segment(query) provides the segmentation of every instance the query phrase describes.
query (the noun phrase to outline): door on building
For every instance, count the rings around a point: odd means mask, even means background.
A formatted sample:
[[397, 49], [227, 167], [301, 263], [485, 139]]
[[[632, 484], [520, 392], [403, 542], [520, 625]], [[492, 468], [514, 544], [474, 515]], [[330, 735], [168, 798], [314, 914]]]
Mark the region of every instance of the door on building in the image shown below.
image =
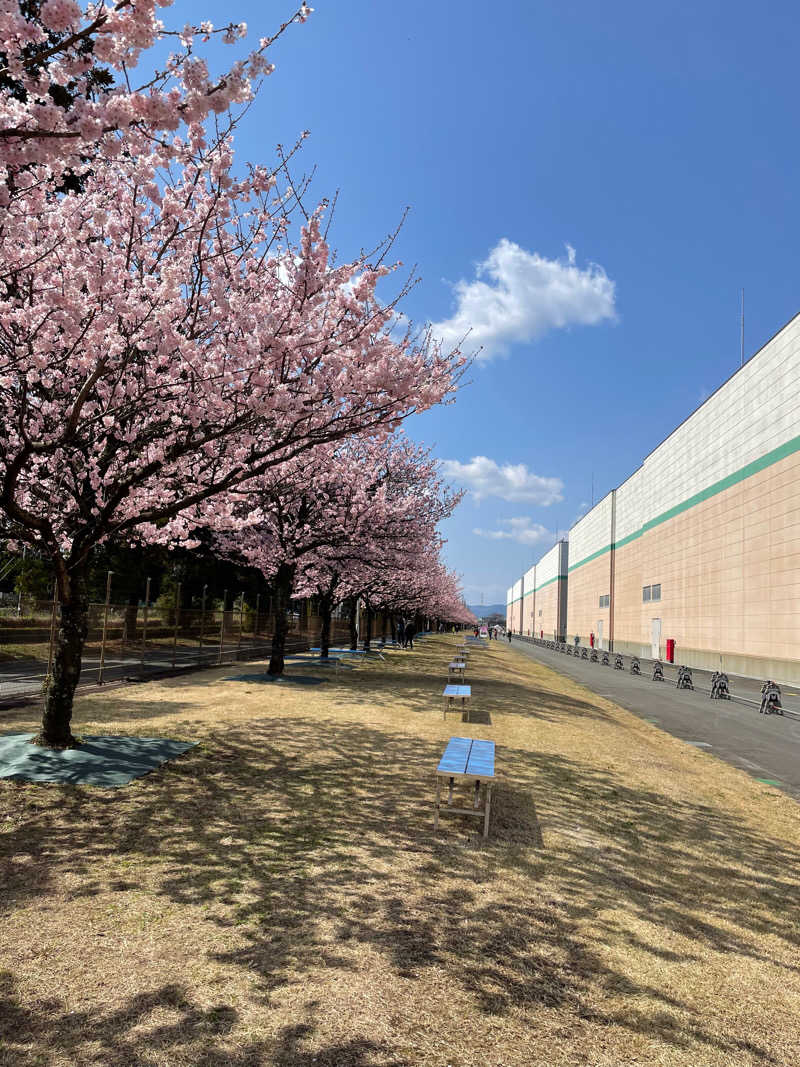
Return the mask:
[[603, 620], [598, 620], [597, 640], [599, 649], [604, 649], [603, 638]]
[[651, 619], [651, 654], [653, 659], [660, 659], [661, 626], [661, 619]]

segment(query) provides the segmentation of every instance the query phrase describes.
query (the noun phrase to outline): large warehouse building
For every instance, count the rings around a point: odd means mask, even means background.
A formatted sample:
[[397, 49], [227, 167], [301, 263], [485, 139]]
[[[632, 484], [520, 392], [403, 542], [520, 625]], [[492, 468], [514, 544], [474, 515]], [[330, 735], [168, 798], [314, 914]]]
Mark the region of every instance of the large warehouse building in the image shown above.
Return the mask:
[[[729, 379], [647, 457], [639, 468], [573, 526], [569, 534], [566, 592], [566, 622], [559, 637], [596, 643], [611, 650], [664, 658], [668, 638], [676, 643], [675, 659], [680, 663], [781, 681], [800, 680], [800, 318], [796, 317]], [[508, 593], [508, 621], [514, 631], [554, 637], [554, 626], [537, 626], [537, 608], [519, 602], [523, 578]], [[555, 545], [531, 571], [535, 574], [557, 548], [567, 559], [567, 546]]]

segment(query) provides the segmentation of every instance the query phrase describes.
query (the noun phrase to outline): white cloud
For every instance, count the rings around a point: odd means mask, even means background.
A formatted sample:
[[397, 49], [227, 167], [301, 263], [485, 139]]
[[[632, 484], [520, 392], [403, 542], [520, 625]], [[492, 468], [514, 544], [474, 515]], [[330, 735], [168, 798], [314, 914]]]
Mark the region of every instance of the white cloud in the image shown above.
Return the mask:
[[517, 517], [498, 521], [507, 529], [485, 530], [481, 528], [474, 528], [472, 534], [492, 540], [511, 540], [524, 545], [537, 545], [554, 539], [552, 532], [542, 525], [534, 522], [528, 517]]
[[600, 265], [591, 263], [583, 270], [576, 265], [575, 250], [567, 244], [567, 259], [550, 259], [527, 251], [512, 241], [503, 237], [490, 252], [486, 260], [477, 265], [475, 280], [455, 283], [456, 307], [452, 317], [432, 325], [433, 334], [449, 346], [457, 344], [470, 332], [465, 347], [468, 351], [482, 346], [477, 360], [487, 361], [499, 355], [506, 355], [511, 344], [533, 341], [550, 330], [577, 325], [592, 325], [615, 318], [615, 284]]
[[559, 478], [538, 476], [529, 470], [524, 463], [499, 465], [493, 460], [484, 456], [475, 456], [466, 464], [452, 459], [443, 461], [442, 466], [444, 475], [469, 491], [477, 501], [488, 496], [495, 496], [511, 502], [530, 502], [546, 506], [562, 499], [563, 482]]

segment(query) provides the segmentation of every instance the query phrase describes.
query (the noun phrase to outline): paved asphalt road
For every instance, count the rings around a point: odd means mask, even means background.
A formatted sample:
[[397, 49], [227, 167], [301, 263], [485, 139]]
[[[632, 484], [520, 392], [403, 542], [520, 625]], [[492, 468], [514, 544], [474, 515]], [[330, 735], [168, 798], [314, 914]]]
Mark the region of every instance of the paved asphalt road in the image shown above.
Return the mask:
[[[745, 771], [755, 779], [768, 781], [800, 800], [800, 718], [759, 714], [757, 706], [735, 700], [727, 701], [711, 700], [705, 691], [676, 690], [674, 680], [652, 683], [646, 660], [642, 662], [642, 676], [638, 677], [612, 666], [607, 667], [514, 639], [511, 644], [515, 650], [582, 684], [593, 692], [607, 698], [676, 737], [712, 754]], [[741, 684], [742, 690], [751, 700], [758, 691], [756, 683]], [[790, 708], [797, 701], [784, 689], [784, 704]], [[738, 679], [731, 678], [731, 691], [735, 693]], [[695, 685], [703, 684], [696, 676]]]

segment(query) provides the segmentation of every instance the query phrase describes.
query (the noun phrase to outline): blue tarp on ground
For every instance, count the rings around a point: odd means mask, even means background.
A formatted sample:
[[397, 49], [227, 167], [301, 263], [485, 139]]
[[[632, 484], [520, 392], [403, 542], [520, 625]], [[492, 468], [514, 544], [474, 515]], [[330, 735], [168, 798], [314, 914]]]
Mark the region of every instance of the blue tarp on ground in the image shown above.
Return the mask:
[[79, 749], [53, 750], [30, 744], [33, 733], [0, 735], [0, 777], [29, 782], [89, 785], [115, 787], [126, 785], [133, 779], [144, 775], [185, 752], [196, 744], [167, 739], [118, 736], [83, 736]]

